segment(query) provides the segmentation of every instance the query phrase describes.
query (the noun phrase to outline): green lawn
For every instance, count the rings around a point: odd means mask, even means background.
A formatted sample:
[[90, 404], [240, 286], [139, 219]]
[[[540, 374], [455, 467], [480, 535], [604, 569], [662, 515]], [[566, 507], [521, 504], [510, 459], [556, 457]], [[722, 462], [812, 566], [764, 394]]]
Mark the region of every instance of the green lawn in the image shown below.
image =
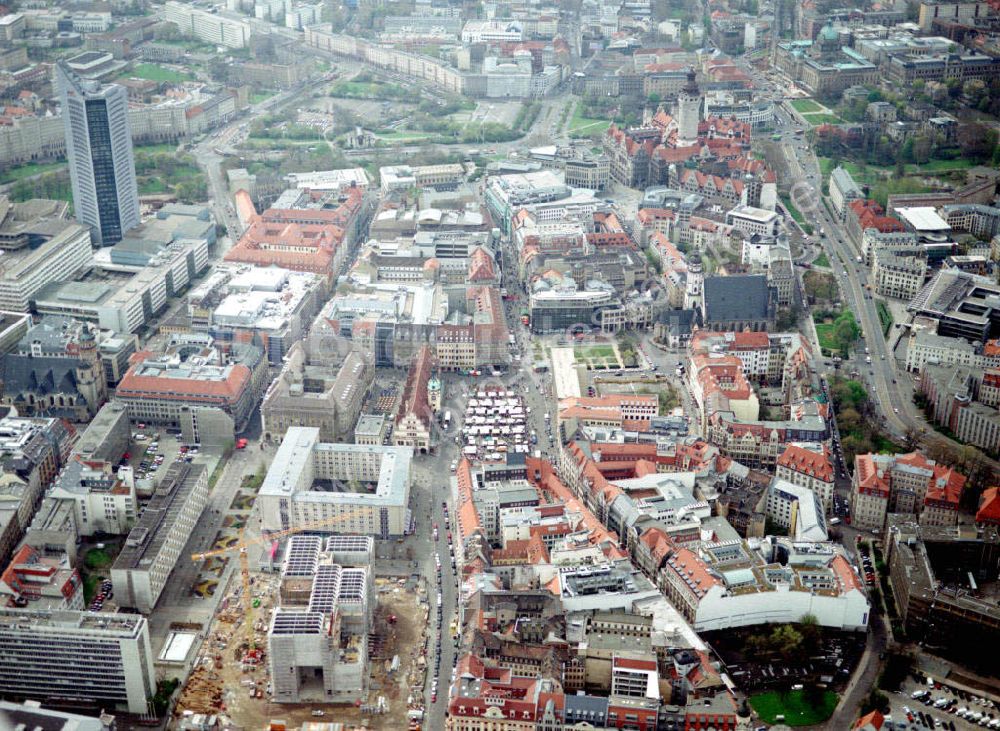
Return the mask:
[[820, 267], [830, 268], [831, 264], [825, 252], [816, 257], [813, 261], [813, 265]]
[[408, 132], [404, 131], [392, 132], [376, 133], [375, 137], [382, 140], [389, 141], [399, 141], [414, 142], [429, 139], [432, 135], [425, 133]]
[[[847, 355], [843, 353], [839, 353], [838, 343], [834, 333], [836, 325], [834, 321], [824, 322], [814, 321], [820, 348], [833, 354]], [[853, 314], [850, 310], [846, 310], [841, 316], [847, 315], [852, 320], [856, 321]]]
[[186, 73], [163, 67], [154, 63], [139, 63], [131, 71], [127, 72], [126, 76], [134, 78], [140, 78], [158, 82], [180, 83], [195, 78], [191, 75]]
[[177, 144], [164, 143], [163, 144], [143, 145], [136, 145], [133, 150], [137, 153], [147, 153], [151, 154], [162, 153], [169, 153], [174, 154], [177, 150]]
[[976, 165], [974, 161], [963, 158], [957, 158], [953, 159], [936, 159], [920, 164], [906, 164], [906, 170], [908, 174], [934, 174], [944, 172], [965, 170]]
[[[407, 100], [411, 95], [409, 91], [398, 84], [357, 81], [345, 81], [335, 83], [329, 93], [333, 97], [376, 99], [386, 100], [395, 99]], [[417, 99], [408, 99], [414, 101], [420, 101]]]
[[779, 196], [782, 203], [792, 217], [799, 225], [805, 233], [811, 235], [813, 232], [812, 224], [808, 223], [802, 213], [796, 207], [787, 193], [781, 193]]
[[568, 122], [566, 128], [568, 134], [572, 137], [589, 137], [595, 134], [603, 134], [611, 124], [611, 120], [591, 118], [583, 116], [584, 112], [582, 103], [577, 103], [572, 116]]
[[273, 91], [262, 91], [260, 92], [255, 92], [251, 93], [249, 99], [251, 104], [255, 105], [260, 103], [270, 98], [277, 93]]
[[822, 112], [825, 107], [810, 99], [796, 99], [790, 101], [791, 106], [797, 111], [801, 113], [809, 113]]
[[105, 549], [97, 548], [93, 548], [88, 551], [84, 558], [84, 566], [90, 570], [98, 570], [109, 567], [113, 563], [113, 558]]
[[817, 126], [828, 123], [833, 124], [838, 124], [843, 121], [841, 118], [835, 115], [826, 113], [814, 113], [810, 114], [803, 114], [804, 119], [813, 126]]
[[138, 182], [138, 191], [140, 195], [153, 195], [168, 192], [168, 187], [162, 179], [155, 177], [149, 177]]
[[791, 727], [816, 725], [825, 721], [834, 713], [838, 700], [837, 694], [828, 690], [823, 692], [821, 700], [816, 708], [808, 703], [804, 691], [791, 691], [783, 696], [778, 692], [767, 692], [749, 697], [750, 704], [762, 721], [768, 724], [774, 724], [779, 715], [785, 716], [783, 723]]
[[883, 334], [887, 334], [891, 329], [893, 325], [894, 319], [887, 305], [882, 301], [880, 300], [876, 302], [877, 310], [880, 322], [883, 329]]
[[31, 163], [6, 169], [0, 173], [0, 184], [5, 184], [14, 182], [35, 175], [60, 169], [66, 166], [66, 162], [54, 162], [52, 163]]
[[614, 359], [614, 350], [612, 346], [601, 346], [595, 345], [593, 346], [582, 346], [574, 348], [574, 352], [577, 357], [585, 359]]

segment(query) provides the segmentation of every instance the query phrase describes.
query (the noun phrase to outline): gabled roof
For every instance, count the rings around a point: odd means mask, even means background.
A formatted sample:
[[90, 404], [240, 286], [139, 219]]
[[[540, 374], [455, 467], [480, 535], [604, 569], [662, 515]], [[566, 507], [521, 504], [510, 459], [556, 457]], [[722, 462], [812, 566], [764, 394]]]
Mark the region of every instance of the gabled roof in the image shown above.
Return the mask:
[[779, 457], [777, 463], [778, 465], [800, 473], [808, 475], [826, 482], [834, 482], [834, 468], [827, 449], [820, 453], [795, 445], [789, 445]]
[[991, 487], [984, 491], [980, 500], [979, 508], [976, 514], [976, 522], [987, 524], [1000, 525], [1000, 487]]

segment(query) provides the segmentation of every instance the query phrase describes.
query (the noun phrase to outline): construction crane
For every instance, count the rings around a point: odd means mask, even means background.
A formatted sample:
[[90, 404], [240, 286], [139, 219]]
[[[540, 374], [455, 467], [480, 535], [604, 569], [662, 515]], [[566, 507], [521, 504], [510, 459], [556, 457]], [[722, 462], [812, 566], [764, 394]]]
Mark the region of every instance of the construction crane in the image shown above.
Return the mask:
[[253, 606], [250, 594], [250, 582], [248, 552], [249, 547], [271, 542], [289, 536], [310, 531], [328, 529], [361, 512], [361, 509], [353, 509], [343, 514], [322, 520], [305, 523], [299, 526], [271, 533], [263, 533], [259, 537], [247, 539], [245, 535], [245, 528], [241, 529], [236, 543], [228, 547], [192, 554], [191, 559], [194, 563], [216, 557], [238, 552], [239, 554], [242, 587], [241, 596], [244, 612], [244, 620], [247, 636], [247, 645], [250, 650], [255, 650], [253, 626]]

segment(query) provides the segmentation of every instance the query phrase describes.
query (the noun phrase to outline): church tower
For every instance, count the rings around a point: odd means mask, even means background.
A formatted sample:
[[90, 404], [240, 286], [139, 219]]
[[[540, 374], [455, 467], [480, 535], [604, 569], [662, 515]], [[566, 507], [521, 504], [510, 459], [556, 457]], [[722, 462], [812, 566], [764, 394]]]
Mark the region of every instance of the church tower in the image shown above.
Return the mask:
[[86, 403], [89, 418], [96, 414], [107, 398], [107, 386], [103, 363], [97, 350], [97, 344], [94, 334], [89, 326], [83, 325], [79, 339], [79, 364], [76, 369], [77, 388]]
[[684, 302], [684, 309], [701, 310], [703, 279], [701, 258], [698, 250], [693, 250], [688, 258], [688, 269], [686, 277], [686, 288]]
[[678, 125], [677, 147], [682, 147], [696, 144], [698, 136], [698, 126], [701, 120], [702, 108], [702, 96], [696, 81], [695, 71], [692, 69], [688, 72], [686, 85], [679, 92], [677, 104], [678, 114], [677, 113]]

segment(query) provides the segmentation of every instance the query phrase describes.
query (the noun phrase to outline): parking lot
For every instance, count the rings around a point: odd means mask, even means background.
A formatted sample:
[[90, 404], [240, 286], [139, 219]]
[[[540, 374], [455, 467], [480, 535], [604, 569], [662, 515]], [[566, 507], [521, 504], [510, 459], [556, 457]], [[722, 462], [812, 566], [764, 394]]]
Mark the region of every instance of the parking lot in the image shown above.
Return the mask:
[[924, 729], [947, 729], [951, 731], [968, 731], [985, 728], [1000, 729], [1000, 712], [993, 701], [974, 694], [939, 684], [932, 687], [916, 679], [908, 679], [899, 692], [890, 696], [891, 714], [896, 730], [917, 731]]
[[704, 638], [724, 660], [727, 673], [740, 688], [749, 695], [773, 689], [787, 688], [800, 683], [815, 682], [832, 689], [842, 688], [860, 659], [865, 647], [865, 634], [859, 633], [824, 630], [814, 648], [802, 653], [801, 659], [785, 659], [776, 654], [764, 653], [752, 649], [748, 641], [753, 634], [761, 634], [760, 628], [749, 628], [702, 633]]

